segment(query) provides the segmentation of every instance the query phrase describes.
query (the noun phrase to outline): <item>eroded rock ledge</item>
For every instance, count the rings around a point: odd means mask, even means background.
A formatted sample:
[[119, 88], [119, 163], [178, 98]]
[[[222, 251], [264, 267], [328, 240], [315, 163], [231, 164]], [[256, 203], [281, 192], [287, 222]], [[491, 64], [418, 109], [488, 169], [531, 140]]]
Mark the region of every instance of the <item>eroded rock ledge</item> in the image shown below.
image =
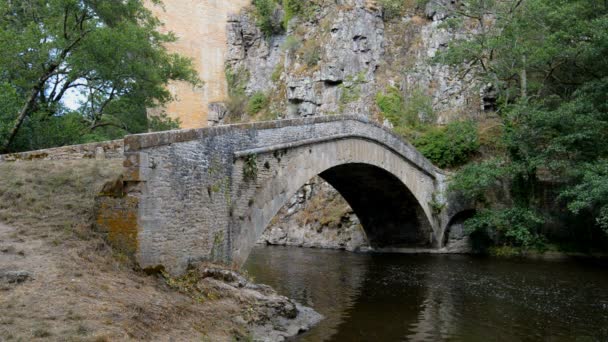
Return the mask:
[[286, 339], [307, 331], [322, 320], [323, 316], [311, 308], [302, 305], [284, 296], [279, 295], [276, 291], [269, 286], [254, 283], [240, 274], [217, 266], [202, 265], [197, 268], [190, 270], [185, 276], [178, 278], [172, 278], [165, 275], [168, 285], [200, 301], [208, 299], [216, 300], [231, 299], [237, 302], [242, 311], [232, 319], [238, 325], [247, 327], [249, 331], [242, 333], [244, 338], [251, 338], [255, 341], [266, 342], [284, 341]]

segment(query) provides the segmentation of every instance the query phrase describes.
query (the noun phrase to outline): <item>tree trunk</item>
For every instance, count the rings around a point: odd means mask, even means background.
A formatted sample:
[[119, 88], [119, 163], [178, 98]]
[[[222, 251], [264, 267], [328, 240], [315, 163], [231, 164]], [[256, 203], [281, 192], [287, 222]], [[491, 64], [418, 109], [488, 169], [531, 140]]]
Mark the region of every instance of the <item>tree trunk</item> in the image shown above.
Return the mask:
[[36, 85], [32, 90], [27, 101], [22, 108], [19, 113], [17, 118], [14, 123], [6, 139], [2, 143], [0, 147], [0, 152], [4, 153], [8, 152], [8, 148], [13, 141], [16, 136], [18, 131], [26, 117], [28, 116], [34, 106], [39, 93], [42, 86]]

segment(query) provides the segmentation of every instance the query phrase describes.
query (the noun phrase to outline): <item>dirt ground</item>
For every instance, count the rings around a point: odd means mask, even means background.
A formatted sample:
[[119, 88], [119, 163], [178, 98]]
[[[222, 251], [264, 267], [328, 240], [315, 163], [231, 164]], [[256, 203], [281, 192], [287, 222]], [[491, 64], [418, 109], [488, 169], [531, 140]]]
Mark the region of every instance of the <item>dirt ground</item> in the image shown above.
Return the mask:
[[204, 299], [187, 296], [177, 291], [161, 275], [148, 275], [135, 269], [127, 258], [114, 252], [101, 236], [92, 229], [92, 212], [95, 194], [105, 182], [117, 176], [121, 169], [121, 161], [84, 161], [39, 161], [0, 164], [0, 341], [29, 341], [36, 340], [81, 341], [153, 340], [158, 341], [225, 341], [250, 340], [251, 336], [243, 323], [235, 320], [246, 308], [235, 298]]

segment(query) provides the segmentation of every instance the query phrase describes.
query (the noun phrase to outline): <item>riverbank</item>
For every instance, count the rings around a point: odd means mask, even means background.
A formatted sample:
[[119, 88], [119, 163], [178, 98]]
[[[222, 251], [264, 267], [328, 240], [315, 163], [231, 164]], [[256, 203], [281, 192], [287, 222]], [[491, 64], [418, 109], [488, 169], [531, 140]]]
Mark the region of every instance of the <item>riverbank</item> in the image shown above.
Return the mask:
[[161, 274], [149, 275], [137, 269], [127, 257], [113, 250], [92, 227], [94, 196], [104, 183], [118, 176], [122, 170], [122, 160], [79, 160], [75, 161], [27, 161], [0, 164], [0, 312], [0, 340], [110, 341], [121, 340], [223, 341], [280, 340], [304, 331], [321, 318], [316, 312], [278, 294], [269, 287], [254, 284], [241, 274], [204, 264], [178, 280]]

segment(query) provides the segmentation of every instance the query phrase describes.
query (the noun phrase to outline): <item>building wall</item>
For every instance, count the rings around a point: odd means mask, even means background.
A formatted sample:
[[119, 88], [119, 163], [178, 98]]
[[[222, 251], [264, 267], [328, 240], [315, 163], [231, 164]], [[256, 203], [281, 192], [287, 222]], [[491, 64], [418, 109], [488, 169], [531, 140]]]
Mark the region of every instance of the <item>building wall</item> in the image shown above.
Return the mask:
[[174, 82], [169, 87], [172, 93], [177, 97], [176, 101], [168, 104], [165, 110], [170, 117], [181, 119], [182, 128], [199, 128], [207, 125], [208, 103], [226, 100], [227, 88], [224, 72], [224, 63], [227, 46], [227, 39], [226, 32], [228, 15], [237, 12], [250, 3], [250, 0], [163, 0], [163, 7], [148, 5], [153, 12], [165, 25], [162, 31], [171, 31], [177, 35], [178, 41], [167, 47], [171, 50], [192, 58], [196, 69], [204, 83], [203, 87], [195, 88], [182, 82]]

